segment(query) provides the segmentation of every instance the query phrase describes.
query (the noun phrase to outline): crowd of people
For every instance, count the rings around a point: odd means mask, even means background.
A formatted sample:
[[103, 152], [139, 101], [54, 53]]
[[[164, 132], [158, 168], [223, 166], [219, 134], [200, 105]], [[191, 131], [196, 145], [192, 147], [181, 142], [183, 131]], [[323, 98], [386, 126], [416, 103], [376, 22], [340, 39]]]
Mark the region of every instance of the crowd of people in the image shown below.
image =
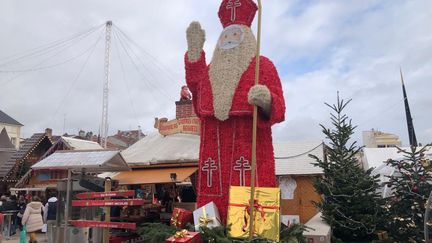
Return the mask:
[[[11, 215], [10, 222], [9, 234], [12, 235], [16, 234], [19, 229], [21, 231], [25, 229], [30, 239], [29, 243], [37, 243], [36, 232], [42, 231], [43, 232], [49, 232], [51, 231], [56, 219], [57, 205], [57, 191], [47, 191], [44, 198], [42, 199], [38, 196], [33, 196], [29, 194], [25, 195], [9, 195], [11, 196], [4, 195], [0, 197], [0, 213]], [[49, 238], [47, 242], [52, 242]], [[47, 235], [50, 237], [51, 233]]]

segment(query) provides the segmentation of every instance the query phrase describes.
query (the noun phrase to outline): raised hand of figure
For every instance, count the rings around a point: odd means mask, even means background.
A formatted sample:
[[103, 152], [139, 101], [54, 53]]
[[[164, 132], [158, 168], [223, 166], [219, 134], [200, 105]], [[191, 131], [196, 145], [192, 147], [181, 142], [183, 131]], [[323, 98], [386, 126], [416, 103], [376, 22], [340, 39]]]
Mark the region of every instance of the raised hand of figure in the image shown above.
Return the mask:
[[193, 21], [189, 26], [187, 29], [186, 33], [188, 48], [188, 57], [189, 61], [193, 62], [198, 60], [200, 58], [203, 47], [205, 40], [205, 32], [201, 27], [200, 23], [196, 21]]

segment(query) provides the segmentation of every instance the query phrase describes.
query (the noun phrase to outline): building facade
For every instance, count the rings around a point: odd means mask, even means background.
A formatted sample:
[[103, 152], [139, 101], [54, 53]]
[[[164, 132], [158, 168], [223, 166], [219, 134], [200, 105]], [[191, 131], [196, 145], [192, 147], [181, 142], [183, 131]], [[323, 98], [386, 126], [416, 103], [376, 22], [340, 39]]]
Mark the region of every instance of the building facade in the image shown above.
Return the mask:
[[391, 147], [402, 146], [402, 143], [397, 135], [396, 135], [389, 133], [382, 132], [378, 130], [371, 129], [370, 131], [363, 131], [362, 133], [363, 141], [363, 145], [367, 148], [382, 148]]
[[21, 128], [23, 125], [2, 111], [0, 109], [0, 131], [4, 129], [6, 129], [6, 131], [11, 140], [12, 144], [16, 147], [14, 148], [18, 150], [20, 146]]

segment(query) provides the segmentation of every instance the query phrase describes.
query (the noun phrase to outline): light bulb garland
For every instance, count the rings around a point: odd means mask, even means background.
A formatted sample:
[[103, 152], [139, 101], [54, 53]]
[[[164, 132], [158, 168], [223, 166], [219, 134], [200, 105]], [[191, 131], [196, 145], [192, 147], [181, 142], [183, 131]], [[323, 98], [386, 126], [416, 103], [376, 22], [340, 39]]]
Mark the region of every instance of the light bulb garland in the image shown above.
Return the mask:
[[[18, 181], [17, 176], [18, 170], [23, 168], [23, 165], [29, 158], [33, 153], [45, 139], [46, 138], [50, 142], [52, 147], [53, 142], [50, 137], [45, 134], [41, 136], [35, 144], [33, 144], [21, 158], [16, 159], [16, 160], [13, 166], [8, 172], [5, 177], [0, 180], [7, 183], [12, 183]], [[11, 178], [13, 174], [15, 174], [15, 178], [11, 179]], [[30, 140], [37, 135], [35, 133]], [[23, 152], [20, 150], [15, 153], [19, 154], [17, 153]], [[24, 142], [23, 147], [25, 147], [26, 143], [25, 144]]]

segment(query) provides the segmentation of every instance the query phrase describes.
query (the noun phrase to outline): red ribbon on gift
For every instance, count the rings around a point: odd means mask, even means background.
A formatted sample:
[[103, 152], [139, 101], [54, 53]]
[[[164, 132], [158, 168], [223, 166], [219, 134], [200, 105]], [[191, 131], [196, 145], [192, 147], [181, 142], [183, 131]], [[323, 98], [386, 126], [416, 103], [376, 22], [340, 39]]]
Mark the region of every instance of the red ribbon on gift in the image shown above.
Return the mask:
[[[265, 213], [264, 209], [275, 209], [279, 210], [279, 206], [269, 206], [263, 205], [258, 202], [258, 199], [255, 199], [254, 202], [254, 210], [256, 210], [260, 213], [261, 217], [262, 220], [265, 221]], [[249, 219], [250, 217], [249, 213], [250, 211], [250, 204], [242, 204], [230, 203], [229, 206], [242, 207], [244, 207], [245, 208], [244, 213], [244, 224], [242, 228], [243, 232], [246, 232], [248, 221], [247, 217], [249, 214]]]

